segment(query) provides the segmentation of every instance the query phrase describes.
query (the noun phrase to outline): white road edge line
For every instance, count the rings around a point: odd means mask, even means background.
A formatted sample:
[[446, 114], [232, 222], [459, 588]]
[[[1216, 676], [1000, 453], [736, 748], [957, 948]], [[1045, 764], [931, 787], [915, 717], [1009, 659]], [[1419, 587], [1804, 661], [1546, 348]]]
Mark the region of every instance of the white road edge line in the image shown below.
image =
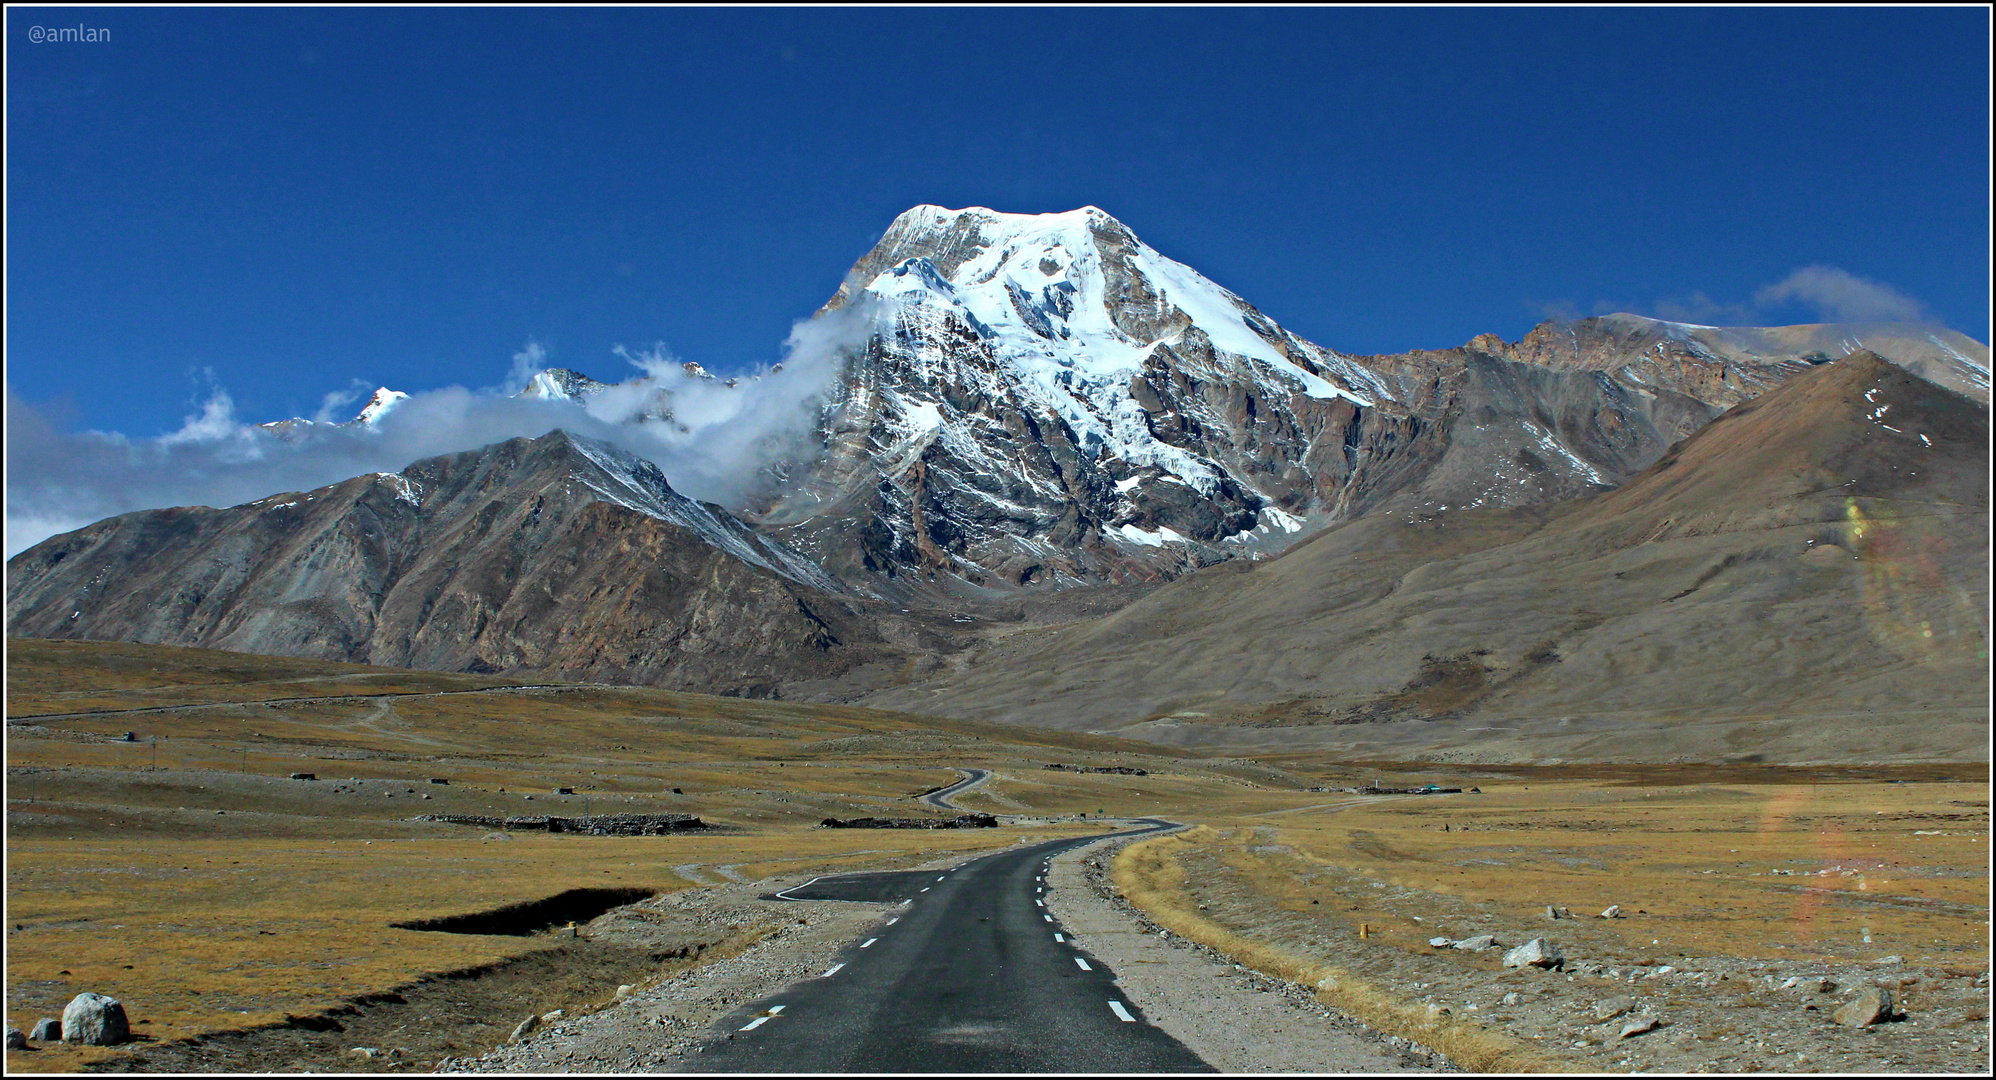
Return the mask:
[[1108, 1004], [1110, 1008], [1116, 1015], [1121, 1020], [1125, 1022], [1135, 1022], [1135, 1017], [1130, 1015], [1122, 1003], [1118, 1001], [1109, 1001]]
[[844, 963], [838, 963], [833, 966], [824, 973], [821, 978], [830, 978], [847, 965]]
[[876, 942], [879, 938], [871, 938], [864, 942], [860, 947], [861, 949], [869, 947]]
[[788, 892], [807, 887], [812, 884], [821, 879], [821, 877], [814, 877], [809, 881], [774, 894], [779, 899], [794, 902], [803, 902], [796, 898], [792, 898], [785, 895]]
[[1074, 957], [1073, 959], [1082, 970], [1087, 971], [1092, 970], [1091, 966], [1082, 957]]

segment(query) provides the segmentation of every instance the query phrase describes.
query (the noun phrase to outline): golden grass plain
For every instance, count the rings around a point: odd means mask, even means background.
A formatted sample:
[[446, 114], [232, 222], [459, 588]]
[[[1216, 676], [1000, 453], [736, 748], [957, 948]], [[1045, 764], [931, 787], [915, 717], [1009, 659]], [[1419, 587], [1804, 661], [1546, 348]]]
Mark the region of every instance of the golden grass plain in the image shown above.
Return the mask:
[[[8, 644], [7, 1010], [10, 1024], [24, 1029], [84, 989], [117, 996], [148, 1043], [282, 1022], [436, 973], [497, 964], [550, 946], [546, 938], [396, 930], [390, 923], [493, 909], [582, 887], [629, 887], [668, 892], [719, 882], [900, 866], [1093, 828], [1073, 818], [1170, 806], [1239, 788], [1255, 769], [1112, 739], [852, 709], [596, 686], [524, 688], [505, 680], [136, 645], [11, 640]], [[815, 827], [824, 816], [946, 816], [913, 796], [959, 778], [958, 763], [1026, 778], [1016, 791], [998, 791], [994, 809], [1039, 818], [1027, 827], [974, 830], [830, 830]], [[548, 835], [411, 821], [422, 813], [510, 815], [693, 812], [717, 828], [641, 838]], [[9, 1071], [68, 1071], [130, 1050], [57, 1046], [9, 1054]], [[1050, 761], [1139, 762], [1158, 773], [1123, 791], [1107, 777], [1042, 769]]]
[[[1467, 931], [1489, 918], [1523, 927], [1553, 903], [1584, 917], [1618, 903], [1631, 918], [1550, 923], [1588, 953], [1667, 962], [1673, 956], [1848, 960], [1895, 950], [1919, 961], [1987, 969], [1988, 785], [1986, 766], [1785, 769], [1765, 766], [1473, 766], [1341, 761], [1315, 753], [1227, 759], [1108, 737], [835, 706], [749, 700], [598, 685], [525, 686], [504, 680], [143, 645], [8, 641], [8, 1023], [24, 1028], [86, 988], [120, 997], [152, 1041], [278, 1023], [437, 973], [502, 963], [551, 946], [546, 938], [398, 931], [391, 922], [487, 910], [587, 886], [673, 890], [764, 878], [913, 865], [948, 854], [1097, 829], [1091, 819], [1161, 815], [1198, 827], [1184, 838], [1134, 846], [1116, 865], [1120, 886], [1159, 923], [1280, 977], [1322, 981], [1326, 1003], [1449, 1053], [1464, 1067], [1537, 1070], [1574, 1064], [1498, 1024], [1441, 1019], [1414, 1001], [1411, 978], [1378, 957], [1420, 958], [1438, 924]], [[411, 821], [421, 813], [507, 814], [696, 813], [717, 829], [648, 838], [554, 836]], [[991, 768], [995, 777], [957, 802], [1019, 822], [997, 830], [856, 831], [816, 829], [822, 817], [941, 816], [914, 796], [958, 778], [957, 767]], [[124, 1052], [66, 1047], [8, 1054], [9, 1071], [68, 1071]], [[1371, 782], [1479, 786], [1480, 794], [1386, 798], [1318, 790]], [[1047, 770], [1052, 762], [1143, 767], [1145, 776]], [[748, 924], [725, 928], [738, 948], [760, 931]]]
[[[1430, 947], [1429, 938], [1496, 931], [1508, 944], [1544, 934], [1569, 954], [1624, 967], [1849, 970], [1894, 955], [1930, 976], [1901, 986], [1901, 1001], [1931, 1022], [1986, 1026], [1987, 1012], [1954, 1014], [1958, 994], [1939, 991], [1951, 979], [1969, 979], [1989, 969], [1989, 783], [1846, 780], [1652, 785], [1630, 781], [1625, 768], [1619, 780], [1470, 776], [1481, 793], [1435, 797], [1320, 796], [1326, 805], [1212, 819], [1185, 834], [1134, 844], [1113, 865], [1120, 888], [1158, 923], [1278, 976], [1319, 985], [1319, 998], [1386, 1030], [1440, 1049], [1466, 1069], [1508, 1071], [1591, 1067], [1592, 1059], [1540, 1022], [1507, 1026], [1489, 1011], [1441, 1013], [1412, 1004], [1410, 988], [1433, 987], [1469, 968], [1472, 980], [1502, 976], [1495, 951], [1472, 960]], [[1689, 995], [1670, 999], [1694, 1024]], [[1547, 920], [1546, 907], [1570, 909], [1572, 919]], [[1625, 917], [1599, 918], [1614, 905]]]

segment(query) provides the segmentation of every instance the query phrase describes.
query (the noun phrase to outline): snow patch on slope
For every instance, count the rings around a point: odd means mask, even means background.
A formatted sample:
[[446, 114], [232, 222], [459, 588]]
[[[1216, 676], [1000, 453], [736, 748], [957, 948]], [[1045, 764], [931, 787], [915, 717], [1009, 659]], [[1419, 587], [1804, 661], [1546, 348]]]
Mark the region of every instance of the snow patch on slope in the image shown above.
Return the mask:
[[851, 591], [807, 558], [750, 530], [730, 517], [724, 520], [707, 505], [690, 500], [673, 491], [656, 465], [617, 446], [569, 434], [570, 443], [601, 470], [603, 483], [585, 475], [576, 478], [605, 500], [644, 515], [690, 529], [711, 545], [741, 560], [818, 590], [845, 594]]
[[1161, 527], [1154, 531], [1141, 530], [1132, 524], [1125, 524], [1114, 530], [1127, 541], [1146, 547], [1160, 547], [1167, 542], [1180, 543], [1189, 543], [1186, 537], [1167, 527]]

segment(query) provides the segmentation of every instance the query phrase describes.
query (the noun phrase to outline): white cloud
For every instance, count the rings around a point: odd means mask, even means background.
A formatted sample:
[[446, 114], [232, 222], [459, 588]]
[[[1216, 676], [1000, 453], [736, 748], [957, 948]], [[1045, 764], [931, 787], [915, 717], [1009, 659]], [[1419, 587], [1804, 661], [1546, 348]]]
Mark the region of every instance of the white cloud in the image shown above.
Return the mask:
[[[233, 506], [281, 492], [310, 490], [369, 472], [399, 470], [414, 461], [562, 428], [618, 444], [657, 463], [677, 490], [696, 498], [739, 507], [754, 493], [768, 464], [807, 457], [816, 451], [814, 433], [824, 395], [839, 375], [846, 355], [864, 342], [874, 328], [871, 308], [849, 307], [797, 324], [788, 338], [784, 362], [729, 385], [689, 374], [660, 347], [628, 358], [640, 368], [639, 376], [588, 400], [586, 404], [511, 397], [546, 365], [546, 351], [536, 342], [519, 352], [502, 387], [472, 390], [457, 386], [413, 393], [372, 426], [313, 423], [281, 435], [238, 418], [227, 390], [217, 387], [180, 430], [159, 438], [134, 440], [115, 432], [65, 432], [7, 388], [7, 479], [5, 546], [7, 558], [46, 538], [116, 514], [175, 505]], [[353, 388], [327, 394], [320, 410], [325, 415], [360, 396]]]
[[370, 392], [370, 385], [363, 380], [352, 379], [347, 389], [328, 392], [322, 398], [321, 405], [312, 418], [316, 423], [335, 423], [351, 415], [351, 405]]
[[1797, 270], [1779, 283], [1765, 287], [1756, 294], [1755, 303], [1765, 306], [1794, 301], [1814, 306], [1824, 322], [1857, 323], [1888, 322], [1925, 322], [1927, 317], [1922, 304], [1885, 284], [1861, 278], [1832, 266], [1812, 265]]

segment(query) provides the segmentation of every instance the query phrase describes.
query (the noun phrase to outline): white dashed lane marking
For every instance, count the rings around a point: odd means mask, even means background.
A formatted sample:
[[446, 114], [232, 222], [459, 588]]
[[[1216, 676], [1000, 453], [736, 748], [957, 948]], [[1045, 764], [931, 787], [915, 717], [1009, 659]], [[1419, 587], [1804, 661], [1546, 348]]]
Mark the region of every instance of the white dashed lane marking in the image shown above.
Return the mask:
[[894, 925], [899, 922], [899, 917], [888, 919], [885, 925], [890, 926]]
[[1051, 923], [1053, 921], [1049, 915], [1043, 915], [1043, 919], [1047, 922]]
[[925, 892], [929, 891], [931, 887], [923, 887], [919, 892]]
[[1056, 942], [1064, 942], [1064, 938], [1062, 934], [1058, 932], [1054, 933], [1054, 938]]
[[1128, 1022], [1135, 1022], [1135, 1017], [1130, 1014], [1121, 1002], [1117, 1001], [1109, 1001], [1108, 1004], [1110, 1008], [1121, 1021]]
[[822, 977], [828, 978], [834, 975], [845, 967], [846, 963], [838, 963], [826, 971]]
[[739, 1030], [743, 1032], [751, 1031], [767, 1022], [771, 1017], [761, 1015]]
[[1077, 964], [1082, 970], [1087, 971], [1092, 970], [1091, 966], [1082, 957], [1075, 957], [1074, 959]]
[[876, 942], [879, 938], [872, 938], [864, 942], [860, 947], [863, 949], [869, 947]]

